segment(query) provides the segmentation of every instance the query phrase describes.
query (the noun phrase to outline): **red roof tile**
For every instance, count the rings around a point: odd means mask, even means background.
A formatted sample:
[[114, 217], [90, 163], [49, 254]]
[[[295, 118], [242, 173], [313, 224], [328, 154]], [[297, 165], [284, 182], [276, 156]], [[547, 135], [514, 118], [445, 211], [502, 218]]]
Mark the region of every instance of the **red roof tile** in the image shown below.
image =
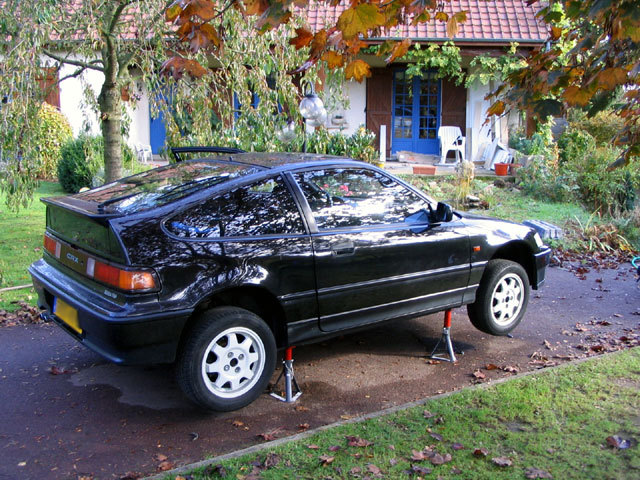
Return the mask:
[[[467, 12], [467, 20], [460, 25], [459, 32], [452, 40], [462, 42], [473, 42], [479, 44], [507, 44], [514, 40], [523, 43], [542, 43], [548, 38], [548, 32], [544, 24], [535, 17], [537, 6], [527, 6], [525, 0], [452, 0], [445, 4], [445, 12], [452, 14], [463, 10]], [[416, 26], [402, 25], [383, 32], [380, 38], [407, 38], [434, 41], [448, 41], [445, 23], [433, 20]], [[343, 10], [347, 8], [348, 1], [343, 0], [336, 8], [322, 3], [313, 4], [301, 12], [305, 12], [308, 22], [312, 30], [316, 31], [329, 24], [334, 25]]]

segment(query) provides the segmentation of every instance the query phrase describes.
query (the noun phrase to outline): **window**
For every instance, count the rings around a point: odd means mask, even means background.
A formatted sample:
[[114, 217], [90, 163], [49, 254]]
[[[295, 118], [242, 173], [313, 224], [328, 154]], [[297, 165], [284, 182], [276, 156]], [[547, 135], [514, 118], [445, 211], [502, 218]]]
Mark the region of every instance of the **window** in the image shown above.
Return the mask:
[[404, 223], [409, 216], [423, 209], [428, 209], [428, 202], [396, 181], [376, 172], [362, 169], [324, 169], [294, 174], [309, 204], [319, 230], [368, 226], [375, 225]]
[[278, 177], [247, 186], [239, 187], [219, 197], [214, 198], [176, 215], [166, 222], [166, 226], [170, 232], [179, 237], [196, 239], [209, 238], [256, 236], [282, 234], [304, 234], [304, 228], [297, 208], [281, 177]]

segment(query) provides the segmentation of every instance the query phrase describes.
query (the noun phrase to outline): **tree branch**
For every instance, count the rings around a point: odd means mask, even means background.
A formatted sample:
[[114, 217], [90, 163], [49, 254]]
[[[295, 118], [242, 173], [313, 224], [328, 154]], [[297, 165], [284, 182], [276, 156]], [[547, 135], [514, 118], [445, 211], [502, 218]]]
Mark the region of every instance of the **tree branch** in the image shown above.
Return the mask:
[[69, 78], [73, 78], [77, 77], [83, 73], [86, 68], [80, 67], [73, 73], [65, 76], [59, 79], [58, 79], [57, 83], [60, 83], [65, 80]]
[[[47, 50], [43, 50], [43, 53], [54, 60], [58, 61], [62, 64], [67, 64], [77, 66], [83, 69], [90, 69], [102, 72], [104, 72], [104, 63], [100, 60], [94, 60], [90, 62], [86, 62], [78, 60], [75, 60], [60, 56], [51, 52]], [[98, 66], [97, 63], [102, 63], [103, 66]]]

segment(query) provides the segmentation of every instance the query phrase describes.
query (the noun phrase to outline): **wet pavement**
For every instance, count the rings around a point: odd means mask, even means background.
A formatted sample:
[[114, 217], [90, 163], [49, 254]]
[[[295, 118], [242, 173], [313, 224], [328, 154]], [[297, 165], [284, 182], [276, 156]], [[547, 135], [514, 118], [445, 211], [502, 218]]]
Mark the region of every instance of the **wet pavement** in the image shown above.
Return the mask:
[[[220, 414], [204, 412], [192, 406], [179, 392], [171, 366], [129, 367], [112, 365], [80, 345], [54, 325], [34, 325], [0, 328], [0, 479], [31, 478], [122, 478], [126, 473], [151, 474], [162, 468], [181, 465], [262, 442], [265, 436], [281, 437], [336, 421], [468, 386], [478, 380], [472, 373], [480, 368], [487, 381], [509, 375], [505, 370], [524, 371], [560, 363], [629, 345], [640, 331], [640, 286], [629, 263], [616, 270], [591, 271], [584, 280], [561, 268], [549, 268], [546, 286], [532, 294], [527, 315], [512, 337], [491, 337], [472, 328], [464, 308], [454, 310], [452, 331], [455, 347], [464, 351], [455, 364], [429, 361], [428, 354], [441, 334], [442, 314], [388, 324], [362, 332], [295, 349], [295, 373], [304, 393], [296, 404], [283, 404], [266, 395], [240, 411]], [[499, 367], [493, 370], [483, 369], [488, 363]]]

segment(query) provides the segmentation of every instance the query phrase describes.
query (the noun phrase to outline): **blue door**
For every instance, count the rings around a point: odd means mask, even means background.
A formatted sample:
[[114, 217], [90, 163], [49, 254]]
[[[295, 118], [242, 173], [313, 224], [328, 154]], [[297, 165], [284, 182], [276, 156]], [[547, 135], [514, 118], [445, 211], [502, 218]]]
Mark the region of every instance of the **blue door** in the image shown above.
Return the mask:
[[159, 154], [164, 147], [166, 138], [166, 128], [163, 114], [160, 108], [157, 114], [157, 118], [154, 118], [150, 113], [150, 143], [151, 149], [153, 154]]
[[437, 134], [440, 123], [441, 95], [441, 81], [435, 77], [435, 72], [430, 72], [421, 77], [408, 78], [405, 70], [398, 70], [394, 72], [393, 84], [392, 153], [403, 150], [426, 154], [439, 154], [439, 146]]

